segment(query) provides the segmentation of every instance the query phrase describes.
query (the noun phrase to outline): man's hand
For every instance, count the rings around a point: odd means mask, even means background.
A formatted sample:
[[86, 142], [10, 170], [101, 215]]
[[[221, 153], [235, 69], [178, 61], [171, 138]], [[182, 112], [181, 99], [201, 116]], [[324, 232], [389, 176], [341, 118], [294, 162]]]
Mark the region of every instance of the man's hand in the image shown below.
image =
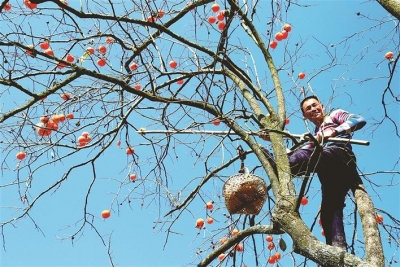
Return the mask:
[[270, 137], [268, 132], [264, 131], [263, 132], [259, 132], [258, 135], [260, 138], [266, 141], [270, 141]]
[[328, 138], [337, 136], [337, 132], [333, 129], [327, 129], [322, 133], [318, 133], [315, 137], [320, 144], [323, 140], [326, 140]]

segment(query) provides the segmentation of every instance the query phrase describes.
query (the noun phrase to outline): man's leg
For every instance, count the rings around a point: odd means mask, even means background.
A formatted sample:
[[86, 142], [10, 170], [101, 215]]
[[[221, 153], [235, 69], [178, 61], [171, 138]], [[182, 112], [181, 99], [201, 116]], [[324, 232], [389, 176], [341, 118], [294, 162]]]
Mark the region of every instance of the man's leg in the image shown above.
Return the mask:
[[321, 183], [322, 189], [321, 219], [326, 239], [326, 243], [335, 246], [340, 247], [346, 250], [347, 248], [343, 220], [343, 209], [345, 205], [345, 197], [351, 186], [354, 181], [354, 173], [356, 173], [356, 166], [353, 153], [350, 151], [340, 147], [331, 147], [324, 148], [321, 157], [320, 165], [318, 167], [318, 175]]
[[[293, 176], [299, 176], [309, 173], [315, 172], [319, 157], [317, 153], [313, 149], [309, 150], [300, 149], [289, 155], [289, 163], [291, 167], [291, 171]], [[268, 150], [267, 148], [263, 147], [263, 150], [274, 169], [277, 170], [276, 162], [272, 154]]]
[[345, 250], [347, 250], [347, 245], [345, 233], [344, 229], [343, 216], [343, 207], [335, 210], [333, 214], [332, 229], [332, 246], [339, 247], [340, 247]]
[[347, 191], [338, 192], [340, 189], [334, 193], [332, 193], [332, 187], [328, 188], [323, 188], [322, 192], [321, 215], [321, 219], [327, 245], [328, 244], [334, 246], [344, 248], [342, 249], [347, 250], [346, 238], [344, 229], [343, 220], [343, 211], [345, 198]]

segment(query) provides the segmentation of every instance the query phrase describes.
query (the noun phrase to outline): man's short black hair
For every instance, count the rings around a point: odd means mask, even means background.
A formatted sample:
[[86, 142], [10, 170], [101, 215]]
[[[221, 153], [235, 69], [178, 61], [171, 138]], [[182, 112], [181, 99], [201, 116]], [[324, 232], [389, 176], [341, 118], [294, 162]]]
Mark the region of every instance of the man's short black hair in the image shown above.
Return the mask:
[[315, 99], [319, 102], [320, 102], [319, 98], [317, 96], [313, 95], [309, 96], [308, 96], [303, 99], [300, 104], [300, 108], [301, 108], [303, 115], [304, 113], [303, 106], [304, 102], [310, 99]]

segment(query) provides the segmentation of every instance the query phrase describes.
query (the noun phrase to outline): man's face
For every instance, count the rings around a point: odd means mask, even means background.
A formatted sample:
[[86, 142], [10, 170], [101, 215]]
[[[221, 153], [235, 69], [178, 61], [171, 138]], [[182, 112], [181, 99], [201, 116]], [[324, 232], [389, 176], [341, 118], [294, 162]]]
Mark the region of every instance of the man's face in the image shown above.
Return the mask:
[[304, 102], [302, 106], [303, 112], [304, 117], [314, 123], [314, 124], [319, 125], [323, 122], [324, 118], [324, 112], [323, 105], [317, 100], [313, 98], [310, 98]]

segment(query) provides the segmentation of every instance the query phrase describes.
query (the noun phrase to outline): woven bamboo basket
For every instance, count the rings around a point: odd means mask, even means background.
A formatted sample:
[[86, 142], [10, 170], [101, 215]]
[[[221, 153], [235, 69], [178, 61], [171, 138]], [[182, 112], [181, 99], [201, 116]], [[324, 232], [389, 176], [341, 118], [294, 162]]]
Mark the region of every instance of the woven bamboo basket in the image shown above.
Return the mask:
[[262, 208], [266, 200], [267, 194], [267, 186], [264, 180], [258, 176], [250, 173], [238, 173], [228, 178], [223, 187], [223, 195], [225, 199], [225, 203], [228, 210], [230, 214], [241, 214], [258, 215]]

